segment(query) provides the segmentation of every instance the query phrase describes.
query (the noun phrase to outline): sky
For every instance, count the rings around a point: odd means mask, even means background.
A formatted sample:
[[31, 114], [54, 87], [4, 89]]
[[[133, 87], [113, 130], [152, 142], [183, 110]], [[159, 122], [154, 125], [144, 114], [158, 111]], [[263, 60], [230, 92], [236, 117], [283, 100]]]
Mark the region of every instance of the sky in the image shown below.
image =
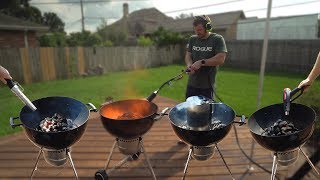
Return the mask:
[[[146, 8], [156, 8], [168, 16], [175, 18], [176, 17], [183, 13], [197, 15], [222, 13], [232, 11], [243, 10], [246, 17], [252, 17], [256, 16], [260, 18], [266, 18], [267, 12], [268, 0], [82, 0], [83, 4], [85, 28], [86, 30], [95, 31], [102, 22], [103, 19], [108, 25], [118, 20], [122, 17], [122, 9], [123, 3], [129, 3], [129, 13], [138, 10]], [[55, 12], [65, 23], [65, 29], [67, 33], [81, 31], [81, 11], [80, 0], [31, 0], [30, 4], [40, 9], [42, 13], [47, 12]], [[320, 13], [320, 0], [272, 0], [272, 4], [271, 17], [300, 15]]]

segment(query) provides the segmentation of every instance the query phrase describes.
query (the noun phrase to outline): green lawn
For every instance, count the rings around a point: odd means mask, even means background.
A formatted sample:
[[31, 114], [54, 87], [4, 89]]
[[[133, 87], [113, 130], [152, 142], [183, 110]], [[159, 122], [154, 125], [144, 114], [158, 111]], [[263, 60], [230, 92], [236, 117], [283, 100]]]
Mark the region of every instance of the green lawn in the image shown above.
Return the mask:
[[[90, 102], [94, 104], [99, 108], [101, 103], [104, 102], [105, 98], [110, 96], [117, 100], [146, 97], [160, 86], [163, 82], [180, 73], [184, 66], [180, 65], [172, 65], [163, 67], [147, 69], [137, 71], [109, 73], [102, 76], [91, 77], [38, 83], [27, 85], [22, 85], [25, 90], [24, 93], [32, 100], [34, 100], [49, 96], [65, 96], [77, 99], [85, 103]], [[233, 108], [237, 114], [243, 114], [248, 116], [255, 112], [257, 107], [257, 96], [259, 76], [259, 72], [232, 69], [221, 67], [217, 77], [217, 94], [224, 102]], [[305, 78], [306, 74], [297, 75], [280, 73], [267, 73], [265, 77], [263, 94], [261, 107], [272, 104], [282, 102], [282, 92], [285, 87], [293, 88], [297, 86], [300, 81]], [[0, 89], [0, 118], [0, 136], [21, 130], [21, 128], [12, 129], [9, 125], [9, 117], [14, 117], [19, 116], [20, 111], [23, 106], [22, 102], [6, 87], [2, 85]], [[181, 80], [176, 82], [171, 86], [164, 87], [159, 93], [159, 95], [171, 98], [180, 101], [184, 101], [185, 88], [187, 80], [187, 75]], [[298, 99], [300, 103], [316, 106], [320, 104], [320, 98], [317, 94], [320, 90], [320, 86], [317, 82], [312, 86], [311, 90]]]

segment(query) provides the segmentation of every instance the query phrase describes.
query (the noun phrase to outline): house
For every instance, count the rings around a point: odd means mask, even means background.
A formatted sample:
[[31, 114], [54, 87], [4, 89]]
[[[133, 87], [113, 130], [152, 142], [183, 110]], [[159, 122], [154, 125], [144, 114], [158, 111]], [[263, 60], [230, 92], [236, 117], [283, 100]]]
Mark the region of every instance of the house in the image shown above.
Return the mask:
[[[285, 40], [292, 39], [319, 39], [320, 35], [319, 29], [320, 29], [318, 14], [312, 14], [308, 15], [291, 16], [283, 17], [277, 17], [269, 19], [269, 39], [287, 39]], [[249, 19], [239, 20], [238, 25], [237, 40], [260, 40], [264, 39], [265, 21], [267, 20], [264, 18], [259, 19], [257, 18], [247, 18]]]
[[39, 36], [39, 33], [43, 33], [48, 32], [49, 28], [45, 26], [13, 17], [2, 14], [0, 14], [0, 48], [12, 48], [33, 47], [37, 47], [38, 45], [37, 37]]
[[[232, 40], [236, 39], [237, 31], [237, 24], [238, 20], [245, 19], [245, 16], [243, 11], [231, 11], [233, 12], [228, 12], [216, 14], [210, 14], [208, 15], [210, 18], [212, 22], [213, 28], [213, 32], [220, 34], [226, 39], [224, 40]], [[174, 20], [171, 22], [165, 24], [163, 28], [176, 32], [178, 32], [186, 34], [193, 34], [194, 32], [192, 26], [193, 21], [194, 17], [191, 17], [187, 18]]]
[[158, 29], [162, 23], [168, 21], [173, 20], [172, 18], [167, 16], [155, 8], [151, 8], [138, 10], [133, 12], [129, 14], [129, 7], [127, 3], [123, 3], [123, 16], [121, 19], [106, 27], [112, 29], [116, 32], [123, 32], [127, 34], [129, 39], [138, 37], [141, 35], [149, 35]]

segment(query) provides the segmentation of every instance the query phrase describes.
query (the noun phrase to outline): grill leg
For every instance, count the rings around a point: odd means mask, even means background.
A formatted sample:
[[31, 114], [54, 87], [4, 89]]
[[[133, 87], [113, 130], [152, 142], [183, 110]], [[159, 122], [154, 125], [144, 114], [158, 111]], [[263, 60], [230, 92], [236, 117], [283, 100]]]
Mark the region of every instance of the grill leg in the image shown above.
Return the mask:
[[67, 153], [69, 158], [70, 164], [73, 169], [75, 175], [77, 180], [78, 180], [78, 176], [73, 162], [70, 151], [71, 150], [67, 149]]
[[228, 170], [230, 175], [231, 175], [232, 179], [235, 180], [234, 176], [232, 175], [231, 171], [228, 166], [224, 158], [217, 145], [218, 144], [215, 145], [224, 163], [224, 164]]
[[107, 175], [108, 174], [115, 170], [119, 168], [124, 164], [130, 160], [132, 160], [132, 155], [128, 155], [117, 164], [112, 168], [107, 170], [106, 171]]
[[33, 169], [31, 173], [30, 179], [32, 179], [32, 178], [34, 174], [35, 170], [37, 170], [37, 166], [39, 161], [40, 155], [42, 154], [43, 150], [42, 146], [41, 149], [40, 149], [38, 154], [37, 157], [36, 162]]
[[190, 146], [188, 157], [184, 170], [182, 180], [184, 180], [187, 172], [189, 162], [191, 158], [192, 150], [192, 146]]
[[302, 151], [303, 150], [299, 147], [300, 150], [305, 157], [307, 161], [314, 171], [319, 175], [320, 175], [319, 171], [318, 171], [311, 161], [305, 153], [306, 152]]
[[106, 164], [105, 165], [104, 170], [106, 170], [108, 168], [112, 155], [115, 148], [115, 146], [117, 142], [118, 141], [115, 141], [112, 147], [108, 157], [107, 160]]
[[145, 151], [144, 147], [142, 143], [142, 140], [141, 143], [141, 151], [144, 155], [148, 165], [150, 171], [152, 175], [154, 180], [156, 180], [156, 177], [151, 164], [149, 159]]
[[277, 158], [276, 153], [274, 153], [273, 160], [272, 171], [271, 176], [271, 180], [274, 180], [275, 178], [277, 167]]

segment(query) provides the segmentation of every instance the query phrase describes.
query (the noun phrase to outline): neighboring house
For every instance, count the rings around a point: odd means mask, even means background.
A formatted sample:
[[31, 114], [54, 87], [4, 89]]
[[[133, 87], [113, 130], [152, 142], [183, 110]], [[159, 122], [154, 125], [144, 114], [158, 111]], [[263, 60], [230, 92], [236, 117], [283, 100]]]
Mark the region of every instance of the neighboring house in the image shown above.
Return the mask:
[[45, 26], [31, 22], [26, 21], [13, 17], [2, 14], [0, 14], [0, 48], [11, 48], [34, 47], [38, 46], [37, 36], [41, 33], [48, 32], [49, 28]]
[[[210, 14], [208, 15], [210, 18], [212, 22], [213, 28], [213, 32], [220, 34], [224, 37], [225, 40], [232, 40], [236, 39], [237, 31], [237, 24], [238, 20], [245, 19], [245, 16], [243, 11], [231, 11], [233, 12], [228, 12], [216, 14]], [[189, 18], [173, 20], [174, 21], [165, 24], [163, 28], [176, 32], [178, 32], [186, 34], [192, 34], [194, 33], [192, 25], [194, 17], [189, 17]]]
[[[287, 39], [285, 40], [292, 39], [319, 39], [319, 23], [318, 14], [312, 14], [310, 15], [292, 16], [271, 18], [269, 22], [270, 26], [269, 27], [269, 39]], [[255, 18], [248, 18], [250, 19], [240, 20], [238, 22], [237, 40], [259, 40], [264, 39], [265, 25], [266, 18], [261, 19]]]
[[167, 21], [172, 20], [172, 18], [167, 16], [155, 8], [151, 8], [138, 10], [133, 12], [129, 14], [129, 8], [127, 3], [123, 3], [123, 16], [121, 19], [106, 27], [112, 29], [116, 32], [123, 32], [127, 34], [129, 39], [138, 37], [141, 35], [149, 35], [158, 29], [162, 23]]

